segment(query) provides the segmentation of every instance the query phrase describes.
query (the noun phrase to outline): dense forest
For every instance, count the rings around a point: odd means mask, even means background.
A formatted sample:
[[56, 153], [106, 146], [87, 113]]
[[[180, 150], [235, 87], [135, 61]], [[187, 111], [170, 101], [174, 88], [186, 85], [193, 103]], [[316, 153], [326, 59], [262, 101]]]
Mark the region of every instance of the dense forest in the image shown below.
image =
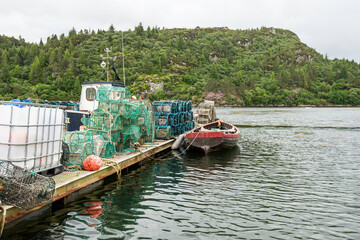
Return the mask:
[[[47, 100], [79, 100], [82, 82], [106, 81], [106, 76], [100, 79], [105, 70], [100, 65], [102, 60], [100, 54], [106, 55], [104, 48], [112, 49], [111, 56], [118, 56], [112, 64], [118, 66], [117, 71], [123, 83], [122, 56], [122, 33], [123, 35], [126, 85], [134, 95], [147, 94], [151, 100], [170, 99], [191, 100], [195, 103], [208, 99], [215, 100], [218, 105], [243, 105], [248, 106], [271, 105], [277, 106], [318, 105], [360, 105], [360, 65], [353, 61], [335, 59], [331, 60], [301, 42], [297, 35], [288, 30], [263, 27], [259, 29], [233, 30], [226, 28], [162, 29], [155, 27], [144, 28], [141, 23], [133, 29], [122, 32], [116, 30], [112, 24], [108, 30], [70, 30], [68, 34], [54, 35], [39, 43], [27, 43], [24, 39], [4, 36], [0, 36], [0, 99], [7, 100], [17, 98], [24, 99], [29, 98]], [[115, 76], [112, 71], [111, 78], [115, 82]]]

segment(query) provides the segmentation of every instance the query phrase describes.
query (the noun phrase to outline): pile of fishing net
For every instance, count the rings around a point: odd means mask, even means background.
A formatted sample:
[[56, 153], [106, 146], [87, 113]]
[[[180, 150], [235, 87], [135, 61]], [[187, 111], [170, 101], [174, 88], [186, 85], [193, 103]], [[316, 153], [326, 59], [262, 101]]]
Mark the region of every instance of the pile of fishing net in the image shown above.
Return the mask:
[[51, 178], [40, 175], [32, 171], [27, 170], [17, 166], [7, 161], [2, 161], [0, 164], [0, 185], [3, 188], [0, 192], [0, 198], [2, 202], [11, 205], [18, 207], [22, 209], [28, 210], [40, 205], [50, 202], [53, 198], [55, 191], [55, 181]]
[[82, 118], [82, 123], [86, 126], [86, 130], [82, 131], [65, 132], [64, 137], [64, 142], [69, 146], [70, 156], [68, 165], [77, 165], [81, 166], [87, 156], [94, 154], [102, 158], [110, 158], [116, 154], [135, 150], [134, 144], [137, 142], [141, 144], [145, 143], [154, 142], [155, 136], [155, 127], [153, 119], [152, 106], [150, 102], [146, 100], [142, 101], [130, 99], [130, 93], [127, 88], [108, 86], [101, 86], [97, 91], [96, 99], [99, 103], [98, 107], [98, 111], [92, 113], [89, 118]]

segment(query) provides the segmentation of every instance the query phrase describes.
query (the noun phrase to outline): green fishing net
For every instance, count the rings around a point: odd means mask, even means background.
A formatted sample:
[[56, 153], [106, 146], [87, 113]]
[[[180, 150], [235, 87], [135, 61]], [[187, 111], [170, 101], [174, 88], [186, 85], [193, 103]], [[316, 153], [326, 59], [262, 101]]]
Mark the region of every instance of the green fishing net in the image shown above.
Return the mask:
[[126, 152], [135, 150], [134, 146], [135, 142], [144, 143], [154, 142], [155, 138], [155, 125], [153, 120], [152, 105], [150, 101], [146, 100], [142, 101], [136, 100], [130, 100], [130, 91], [126, 88], [107, 86], [101, 86], [97, 91], [96, 100], [99, 102], [97, 111], [93, 112], [89, 118], [82, 118], [81, 121], [86, 126], [86, 130], [82, 131], [65, 132], [63, 141], [69, 145], [70, 153], [69, 165], [81, 165], [85, 158], [89, 155], [93, 154], [105, 158], [109, 158], [118, 153]]
[[81, 166], [86, 157], [93, 154], [93, 147], [90, 141], [88, 142], [70, 142], [68, 143], [70, 154], [68, 164], [68, 166], [76, 165]]
[[109, 86], [100, 86], [97, 91], [96, 98], [97, 101], [107, 103], [119, 103], [125, 101], [129, 102], [130, 100], [130, 93], [129, 89], [125, 88]]
[[120, 115], [114, 113], [104, 112], [95, 112], [89, 117], [91, 118], [82, 118], [82, 123], [89, 129], [93, 129], [112, 130], [121, 130], [123, 127], [122, 123], [122, 119]]

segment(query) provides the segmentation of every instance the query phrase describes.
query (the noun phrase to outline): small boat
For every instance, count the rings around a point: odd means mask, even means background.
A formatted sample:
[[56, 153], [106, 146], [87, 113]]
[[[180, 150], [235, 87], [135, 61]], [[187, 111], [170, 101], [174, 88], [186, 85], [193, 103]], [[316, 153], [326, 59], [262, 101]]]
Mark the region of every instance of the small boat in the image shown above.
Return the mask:
[[185, 142], [188, 147], [194, 149], [202, 149], [206, 153], [222, 149], [226, 149], [234, 147], [237, 143], [240, 135], [240, 130], [232, 124], [219, 120], [214, 122], [203, 125], [194, 129], [186, 134], [185, 135]]

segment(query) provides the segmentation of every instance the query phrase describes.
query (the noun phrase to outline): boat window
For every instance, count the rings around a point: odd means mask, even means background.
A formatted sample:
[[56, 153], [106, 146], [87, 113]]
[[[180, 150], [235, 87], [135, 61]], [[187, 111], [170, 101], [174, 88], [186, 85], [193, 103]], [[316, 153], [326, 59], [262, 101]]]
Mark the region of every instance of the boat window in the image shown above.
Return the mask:
[[86, 99], [89, 101], [94, 101], [96, 97], [96, 89], [94, 88], [87, 88], [86, 91]]

